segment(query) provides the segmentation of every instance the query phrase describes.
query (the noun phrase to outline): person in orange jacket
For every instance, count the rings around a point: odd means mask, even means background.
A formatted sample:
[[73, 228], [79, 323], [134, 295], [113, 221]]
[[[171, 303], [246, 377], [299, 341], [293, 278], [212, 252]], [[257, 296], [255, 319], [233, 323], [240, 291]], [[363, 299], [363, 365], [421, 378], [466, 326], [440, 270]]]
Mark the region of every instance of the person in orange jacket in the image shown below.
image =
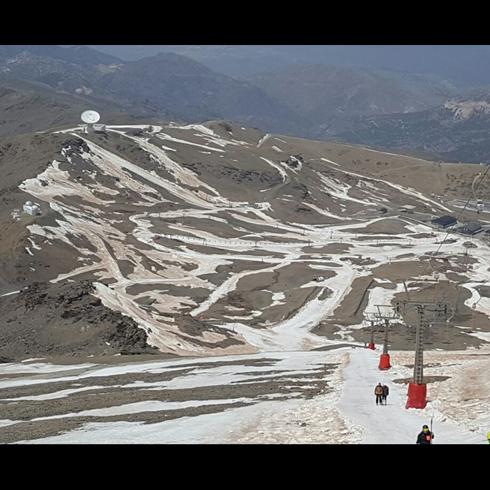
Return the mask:
[[383, 395], [383, 388], [380, 382], [379, 384], [375, 387], [374, 393], [376, 397], [376, 405], [381, 404], [382, 404], [383, 400], [382, 401]]

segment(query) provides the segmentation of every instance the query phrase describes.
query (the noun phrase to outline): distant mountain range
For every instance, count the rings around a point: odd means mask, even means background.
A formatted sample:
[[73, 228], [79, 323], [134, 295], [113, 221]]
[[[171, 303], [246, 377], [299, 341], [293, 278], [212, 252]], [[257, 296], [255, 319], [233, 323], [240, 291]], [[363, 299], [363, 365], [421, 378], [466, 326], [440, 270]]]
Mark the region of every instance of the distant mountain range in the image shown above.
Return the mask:
[[452, 100], [434, 108], [419, 112], [404, 114], [392, 114], [361, 117], [356, 121], [352, 121], [350, 129], [336, 134], [336, 139], [362, 145], [367, 145], [377, 148], [385, 148], [401, 152], [409, 152], [444, 161], [476, 163], [490, 162], [490, 103], [482, 97], [459, 100]]
[[377, 114], [406, 113], [420, 111], [439, 105], [457, 93], [457, 89], [448, 82], [433, 77], [406, 75], [386, 71], [321, 65], [305, 65], [253, 76], [250, 81], [260, 87], [269, 95], [277, 99], [308, 120], [311, 124], [310, 135], [322, 137], [329, 136], [336, 133], [350, 123], [353, 117]]
[[285, 106], [267, 95], [259, 88], [246, 81], [237, 80], [213, 71], [203, 65], [188, 58], [170, 53], [162, 54], [132, 62], [125, 62], [115, 57], [102, 54], [90, 48], [63, 48], [55, 46], [5, 46], [0, 51], [0, 75], [3, 80], [9, 81], [21, 79], [44, 84], [59, 93], [83, 97], [88, 102], [105, 101], [136, 115], [147, 115], [192, 122], [220, 118], [231, 119], [251, 125], [261, 126], [287, 132], [299, 131], [303, 125], [301, 119]]
[[[241, 80], [219, 72], [189, 57], [169, 52], [130, 61], [84, 46], [16, 46], [0, 46], [0, 108], [2, 112], [0, 135], [39, 130], [78, 120], [80, 111], [90, 106], [103, 112], [106, 123], [124, 118], [189, 122], [224, 119], [276, 133], [320, 139], [331, 139], [385, 149], [422, 154], [427, 158], [476, 162], [490, 159], [490, 146], [487, 142], [487, 134], [490, 124], [487, 111], [481, 109], [489, 90], [470, 91], [437, 76], [408, 74], [378, 69], [316, 64], [283, 66], [284, 59], [279, 57], [276, 64], [271, 63], [268, 72], [249, 74]], [[223, 51], [231, 59], [234, 50], [229, 47], [216, 47], [214, 51], [189, 46], [179, 48], [180, 52], [199, 53], [202, 59]], [[261, 52], [265, 59], [272, 57], [278, 47], [265, 47]], [[297, 53], [290, 61], [298, 63], [301, 58]], [[250, 51], [249, 47], [239, 52], [244, 55]]]
[[443, 79], [449, 80], [461, 87], [481, 86], [490, 84], [490, 46], [486, 45], [130, 45], [92, 45], [99, 51], [113, 55], [125, 60], [132, 61], [164, 52], [171, 52], [192, 58], [213, 70], [238, 78], [254, 76], [258, 73], [284, 69], [292, 65], [308, 65], [317, 64], [364, 68], [376, 70], [388, 70], [408, 74], [428, 74]]

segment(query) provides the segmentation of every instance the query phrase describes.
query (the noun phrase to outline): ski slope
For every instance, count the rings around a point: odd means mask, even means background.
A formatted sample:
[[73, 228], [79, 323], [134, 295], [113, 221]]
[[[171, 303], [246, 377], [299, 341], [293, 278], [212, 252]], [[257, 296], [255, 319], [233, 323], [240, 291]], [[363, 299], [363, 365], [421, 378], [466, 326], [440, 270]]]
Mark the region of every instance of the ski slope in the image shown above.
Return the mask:
[[[413, 279], [415, 291], [425, 287], [439, 261], [471, 295], [464, 304], [478, 313], [490, 316], [490, 300], [481, 288], [490, 281], [490, 248], [485, 241], [472, 237], [471, 265], [464, 254], [468, 237], [457, 235], [430, 264], [428, 260], [446, 234], [412, 217], [398, 215], [399, 208], [442, 214], [452, 210], [415, 189], [362, 173], [346, 170], [340, 162], [321, 157], [323, 150], [306, 150], [304, 166], [292, 156], [294, 167], [272, 152], [292, 155], [292, 141], [279, 139], [285, 150], [271, 145], [270, 134], [242, 141], [219, 135], [202, 124], [182, 126], [136, 126], [107, 126], [108, 143], [94, 137], [80, 135], [79, 129], [62, 130], [85, 144], [82, 150], [68, 146], [62, 149], [63, 162], [54, 160], [43, 173], [22, 183], [20, 189], [43, 202], [61, 218], [51, 225], [31, 224], [27, 255], [37, 258], [43, 247], [62, 245], [76, 250], [77, 259], [51, 281], [56, 282], [92, 273], [97, 294], [104, 305], [134, 319], [148, 334], [149, 342], [164, 352], [191, 357], [179, 362], [174, 360], [141, 366], [142, 375], [132, 384], [129, 379], [139, 369], [136, 363], [103, 369], [89, 365], [91, 374], [110, 377], [124, 374], [128, 379], [105, 384], [81, 386], [90, 376], [62, 373], [67, 368], [28, 366], [37, 376], [33, 379], [18, 377], [17, 366], [0, 366], [0, 389], [26, 388], [12, 399], [7, 391], [0, 423], [21, 424], [26, 420], [7, 410], [14, 400], [39, 402], [41, 416], [25, 423], [49, 421], [62, 427], [54, 436], [39, 437], [38, 442], [272, 443], [338, 443], [413, 444], [422, 425], [429, 422], [433, 405], [422, 411], [405, 410], [406, 386], [394, 383], [408, 361], [400, 361], [389, 373], [377, 370], [379, 353], [357, 348], [363, 344], [349, 335], [363, 325], [349, 316], [357, 294], [362, 314], [376, 312], [376, 305], [388, 304], [404, 290], [402, 279]], [[446, 400], [459, 403], [454, 393], [446, 396], [448, 381], [438, 402], [435, 443], [482, 443], [481, 433], [454, 422], [468, 419], [463, 403], [458, 416], [448, 420]], [[107, 386], [118, 387], [113, 393], [135, 389], [134, 396], [93, 407], [94, 392], [102, 399]], [[373, 392], [378, 381], [390, 385], [389, 406], [376, 407]], [[338, 338], [314, 334], [312, 330], [323, 322], [342, 325]], [[190, 334], [173, 320], [178, 315], [191, 316], [203, 335]], [[476, 413], [487, 409], [488, 392], [467, 395]], [[325, 380], [331, 385], [311, 398], [296, 396], [306, 385], [315, 388]], [[315, 378], [320, 362], [339, 363], [343, 364], [319, 380]], [[194, 372], [170, 380], [173, 366], [188, 363]], [[374, 288], [357, 292], [353, 285], [358, 278], [373, 278]], [[482, 328], [463, 326], [473, 337], [488, 339], [490, 327]], [[63, 383], [56, 392], [30, 392], [54, 380]], [[71, 398], [72, 408], [63, 413], [49, 400]], [[217, 385], [216, 393], [190, 396], [186, 389], [198, 390]], [[173, 400], [164, 390], [183, 391], [185, 398]], [[144, 380], [153, 367], [163, 379]], [[76, 429], [65, 428], [59, 419], [69, 419]], [[146, 129], [139, 137], [126, 129]], [[424, 271], [415, 270], [422, 259], [427, 264]], [[437, 393], [436, 386], [429, 384], [429, 397]], [[77, 423], [84, 416], [90, 421], [81, 427]], [[439, 375], [453, 374], [444, 365]], [[115, 152], [121, 142], [128, 148]], [[270, 385], [269, 393], [256, 394]], [[144, 398], [146, 389], [155, 399]], [[265, 365], [250, 366], [258, 359]], [[242, 387], [251, 384], [256, 393]], [[406, 262], [414, 270], [406, 273]], [[185, 166], [199, 160], [199, 166]]]
[[[390, 371], [379, 371], [378, 366], [380, 351], [375, 351], [359, 349], [351, 353], [349, 365], [344, 369], [344, 378], [343, 393], [339, 406], [340, 411], [351, 423], [362, 431], [362, 438], [361, 443], [370, 444], [414, 444], [417, 436], [424, 424], [430, 425], [430, 419], [433, 412], [429, 402], [425, 410], [405, 409], [407, 385], [394, 383]], [[473, 433], [449, 421], [437, 422], [433, 425], [434, 439], [434, 444], [471, 444], [484, 443], [482, 436], [477, 433]], [[374, 388], [378, 382], [389, 385], [390, 391], [386, 406], [379, 406], [375, 404]], [[430, 401], [430, 383], [428, 389], [428, 398]], [[397, 362], [395, 357], [392, 362]]]

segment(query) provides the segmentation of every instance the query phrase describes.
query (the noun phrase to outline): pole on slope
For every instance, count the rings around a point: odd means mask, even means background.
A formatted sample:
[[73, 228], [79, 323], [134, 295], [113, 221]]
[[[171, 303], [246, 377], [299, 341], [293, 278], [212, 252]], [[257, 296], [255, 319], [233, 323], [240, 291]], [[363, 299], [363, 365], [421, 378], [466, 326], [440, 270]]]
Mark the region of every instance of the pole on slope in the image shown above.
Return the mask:
[[418, 320], [416, 328], [415, 355], [413, 380], [409, 383], [408, 390], [408, 396], [406, 404], [406, 408], [414, 408], [421, 409], [425, 408], [427, 401], [426, 397], [427, 393], [427, 387], [423, 380], [423, 333], [425, 329], [425, 305], [417, 305]]
[[444, 302], [413, 302], [412, 304], [416, 306], [418, 315], [418, 319], [416, 333], [414, 370], [413, 380], [408, 387], [408, 396], [406, 408], [415, 408], [424, 409], [427, 403], [427, 387], [423, 377], [423, 338], [425, 329], [430, 324], [425, 313], [430, 312], [435, 315], [435, 320], [447, 319], [448, 315], [448, 304]]
[[388, 352], [388, 339], [389, 319], [385, 317], [384, 321], [385, 323], [384, 338], [383, 353], [381, 354], [379, 362], [379, 366], [378, 366], [380, 370], [387, 370], [391, 368], [390, 359], [390, 355]]
[[[378, 366], [380, 370], [386, 370], [391, 368], [389, 349], [389, 332], [390, 322], [394, 320], [399, 313], [396, 306], [389, 304], [386, 305], [376, 305], [378, 312], [376, 316], [379, 320], [384, 322], [384, 333], [383, 350], [381, 356], [380, 354], [379, 366]], [[391, 314], [386, 313], [382, 313], [381, 308], [392, 310]]]
[[431, 441], [432, 444], [433, 436], [433, 425], [434, 411], [434, 407], [432, 410], [432, 414], [430, 424]]
[[370, 341], [368, 345], [368, 349], [375, 350], [374, 335], [374, 322], [375, 321], [371, 320], [370, 335]]

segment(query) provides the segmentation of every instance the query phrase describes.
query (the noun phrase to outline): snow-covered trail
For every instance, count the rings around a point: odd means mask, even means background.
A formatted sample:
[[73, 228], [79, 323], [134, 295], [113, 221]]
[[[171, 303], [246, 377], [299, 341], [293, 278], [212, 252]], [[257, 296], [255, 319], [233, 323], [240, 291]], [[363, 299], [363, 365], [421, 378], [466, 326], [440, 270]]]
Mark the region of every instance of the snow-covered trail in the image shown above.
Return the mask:
[[279, 268], [284, 267], [290, 264], [292, 260], [298, 257], [298, 255], [292, 255], [282, 262], [268, 268], [264, 268], [257, 270], [247, 270], [233, 275], [228, 279], [226, 280], [211, 293], [207, 300], [203, 301], [200, 305], [189, 313], [190, 315], [194, 317], [209, 309], [213, 305], [222, 298], [226, 296], [231, 292], [235, 290], [239, 280], [246, 276], [257, 274], [261, 274], [274, 271]]
[[[416, 438], [424, 424], [430, 424], [431, 409], [430, 402], [425, 410], [405, 409], [407, 387], [403, 384], [394, 383], [389, 371], [379, 371], [378, 366], [380, 352], [361, 349], [350, 352], [350, 362], [343, 371], [344, 382], [342, 390], [343, 394], [338, 405], [339, 410], [352, 426], [359, 428], [363, 433], [361, 443], [374, 444], [415, 444]], [[436, 421], [433, 427], [434, 437], [434, 444], [467, 444], [484, 443], [479, 435], [466, 430], [460, 426], [448, 421], [442, 422]], [[387, 406], [379, 406], [375, 404], [374, 388], [378, 382], [389, 385], [390, 391]], [[427, 391], [430, 400], [430, 384]], [[392, 362], [397, 362], [395, 357]]]
[[441, 204], [436, 201], [425, 196], [421, 193], [412, 188], [399, 185], [383, 179], [375, 177], [370, 177], [357, 173], [348, 171], [341, 169], [339, 164], [330, 160], [326, 158], [321, 158], [321, 160], [326, 162], [338, 166], [334, 170], [341, 172], [345, 174], [354, 176], [366, 181], [380, 182], [385, 184], [405, 194], [420, 200], [424, 201], [429, 204], [434, 205], [443, 210], [447, 212], [452, 213], [450, 209]]

